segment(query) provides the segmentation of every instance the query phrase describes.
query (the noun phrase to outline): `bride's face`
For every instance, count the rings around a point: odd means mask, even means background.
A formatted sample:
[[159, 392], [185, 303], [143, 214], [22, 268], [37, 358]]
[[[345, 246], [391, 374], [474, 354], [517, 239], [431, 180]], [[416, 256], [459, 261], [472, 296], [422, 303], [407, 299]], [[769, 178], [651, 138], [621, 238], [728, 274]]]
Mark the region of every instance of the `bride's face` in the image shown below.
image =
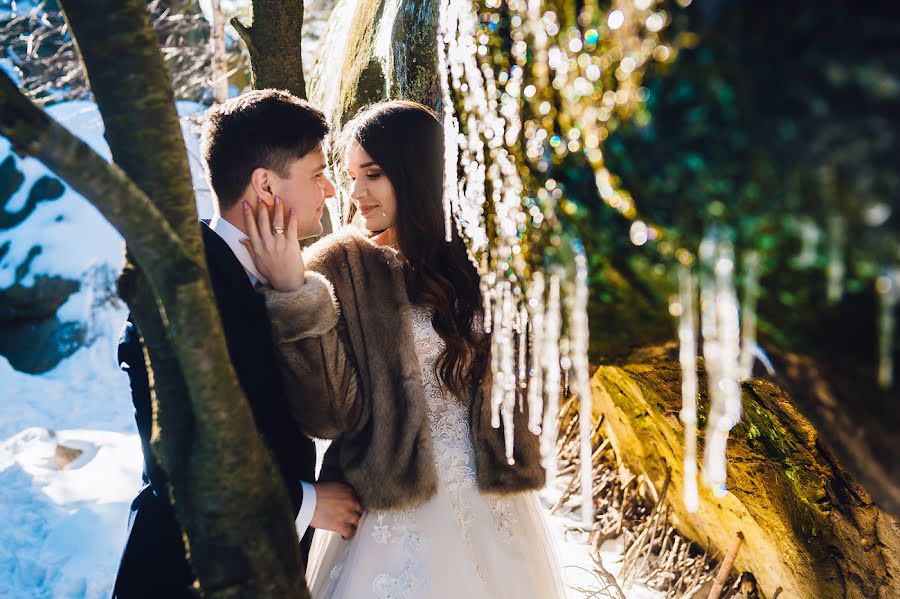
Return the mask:
[[349, 191], [350, 198], [362, 218], [366, 229], [373, 232], [387, 230], [395, 224], [397, 204], [394, 186], [384, 172], [359, 143], [354, 141], [346, 150], [345, 161], [350, 182]]

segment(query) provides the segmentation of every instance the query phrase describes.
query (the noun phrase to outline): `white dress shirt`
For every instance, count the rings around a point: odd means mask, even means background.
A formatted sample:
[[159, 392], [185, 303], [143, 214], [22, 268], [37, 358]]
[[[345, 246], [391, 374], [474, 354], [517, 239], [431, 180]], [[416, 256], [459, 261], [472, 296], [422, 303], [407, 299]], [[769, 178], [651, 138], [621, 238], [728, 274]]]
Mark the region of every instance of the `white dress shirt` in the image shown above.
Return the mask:
[[[255, 286], [257, 282], [264, 284], [269, 281], [256, 269], [249, 251], [241, 242], [249, 237], [228, 221], [217, 214], [210, 221], [210, 228], [223, 239], [241, 264], [249, 277], [251, 284]], [[300, 510], [295, 521], [298, 536], [302, 537], [310, 525], [316, 505], [316, 494], [314, 486], [307, 482], [301, 481], [302, 499]]]

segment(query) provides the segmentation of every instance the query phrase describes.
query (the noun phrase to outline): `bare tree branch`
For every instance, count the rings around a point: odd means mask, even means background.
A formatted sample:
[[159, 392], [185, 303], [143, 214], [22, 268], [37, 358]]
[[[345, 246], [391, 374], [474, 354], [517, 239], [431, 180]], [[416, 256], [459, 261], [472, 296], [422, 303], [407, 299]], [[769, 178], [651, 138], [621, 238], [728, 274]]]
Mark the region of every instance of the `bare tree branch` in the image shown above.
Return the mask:
[[152, 269], [177, 271], [179, 265], [188, 260], [190, 255], [159, 210], [140, 188], [116, 165], [108, 162], [98, 155], [86, 144], [55, 121], [23, 95], [13, 81], [0, 70], [0, 134], [8, 138], [18, 154], [36, 157], [69, 184], [74, 189], [93, 203], [119, 232], [127, 236], [129, 246], [140, 263]]

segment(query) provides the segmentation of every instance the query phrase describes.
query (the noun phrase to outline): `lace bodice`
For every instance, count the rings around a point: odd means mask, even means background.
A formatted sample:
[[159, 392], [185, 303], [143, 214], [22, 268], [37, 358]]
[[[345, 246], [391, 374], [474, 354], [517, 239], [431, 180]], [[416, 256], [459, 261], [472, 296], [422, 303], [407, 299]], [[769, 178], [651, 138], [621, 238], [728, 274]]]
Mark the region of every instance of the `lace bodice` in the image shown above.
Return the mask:
[[434, 445], [437, 470], [444, 483], [475, 485], [474, 450], [469, 425], [469, 413], [468, 402], [462, 401], [455, 397], [445, 388], [436, 371], [437, 360], [446, 345], [434, 329], [430, 312], [418, 306], [413, 306], [412, 327], [416, 351], [419, 361], [428, 411], [430, 430]]

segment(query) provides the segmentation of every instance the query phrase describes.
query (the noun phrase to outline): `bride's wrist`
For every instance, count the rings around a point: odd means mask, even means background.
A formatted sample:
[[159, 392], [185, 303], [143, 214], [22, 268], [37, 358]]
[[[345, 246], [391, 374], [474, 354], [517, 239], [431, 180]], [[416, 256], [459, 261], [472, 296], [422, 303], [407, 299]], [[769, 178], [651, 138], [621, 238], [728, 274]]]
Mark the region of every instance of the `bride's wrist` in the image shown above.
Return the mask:
[[284, 292], [289, 292], [297, 290], [305, 284], [306, 280], [305, 273], [303, 273], [298, 277], [293, 277], [289, 279], [270, 280], [270, 284], [275, 291]]

